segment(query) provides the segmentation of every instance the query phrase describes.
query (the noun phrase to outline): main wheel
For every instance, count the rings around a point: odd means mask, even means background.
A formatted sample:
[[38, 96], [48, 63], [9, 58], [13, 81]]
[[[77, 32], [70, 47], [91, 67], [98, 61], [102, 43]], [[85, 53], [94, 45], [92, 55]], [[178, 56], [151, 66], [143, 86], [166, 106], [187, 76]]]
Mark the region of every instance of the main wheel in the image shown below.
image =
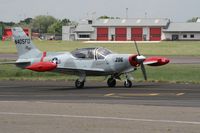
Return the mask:
[[109, 87], [115, 87], [116, 85], [116, 79], [112, 78], [109, 78], [107, 81], [108, 88]]
[[128, 88], [132, 87], [132, 82], [130, 80], [126, 80], [124, 83], [124, 85], [127, 89]]
[[77, 79], [75, 82], [76, 89], [77, 88], [83, 88], [84, 86], [84, 81], [82, 82]]

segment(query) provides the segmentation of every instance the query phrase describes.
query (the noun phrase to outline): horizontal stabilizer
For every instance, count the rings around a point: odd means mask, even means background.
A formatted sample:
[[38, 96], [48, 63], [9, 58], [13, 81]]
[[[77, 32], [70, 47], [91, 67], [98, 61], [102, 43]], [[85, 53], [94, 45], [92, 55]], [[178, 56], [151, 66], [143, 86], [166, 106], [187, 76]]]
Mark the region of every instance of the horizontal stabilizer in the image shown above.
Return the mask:
[[30, 64], [30, 62], [0, 62], [0, 65], [11, 64], [17, 65], [21, 65]]

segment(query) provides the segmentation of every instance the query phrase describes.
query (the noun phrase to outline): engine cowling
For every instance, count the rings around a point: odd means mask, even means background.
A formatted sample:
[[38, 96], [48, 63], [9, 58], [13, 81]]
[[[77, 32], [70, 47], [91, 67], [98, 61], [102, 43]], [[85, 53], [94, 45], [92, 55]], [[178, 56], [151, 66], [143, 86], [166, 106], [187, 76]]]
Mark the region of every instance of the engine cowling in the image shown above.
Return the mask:
[[35, 63], [31, 65], [26, 67], [26, 69], [33, 70], [33, 71], [42, 72], [54, 70], [57, 66], [57, 64], [50, 62], [37, 62], [39, 63]]
[[130, 56], [129, 57], [129, 62], [132, 66], [137, 67], [141, 65], [142, 62], [143, 64], [143, 61], [147, 58], [142, 55], [132, 55]]

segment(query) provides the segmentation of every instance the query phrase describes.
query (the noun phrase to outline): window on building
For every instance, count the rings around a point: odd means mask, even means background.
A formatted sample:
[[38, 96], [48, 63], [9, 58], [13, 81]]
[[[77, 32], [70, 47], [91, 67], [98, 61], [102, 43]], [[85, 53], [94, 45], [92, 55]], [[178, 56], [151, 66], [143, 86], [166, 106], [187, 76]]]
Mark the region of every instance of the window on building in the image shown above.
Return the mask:
[[92, 20], [88, 20], [88, 24], [92, 24], [94, 22]]
[[179, 40], [179, 35], [175, 34], [172, 35], [172, 40], [174, 41]]
[[194, 38], [194, 34], [192, 34], [191, 33], [190, 38]]
[[79, 34], [79, 38], [90, 38], [90, 35], [88, 34]]
[[187, 38], [187, 34], [185, 34], [184, 33], [183, 38]]

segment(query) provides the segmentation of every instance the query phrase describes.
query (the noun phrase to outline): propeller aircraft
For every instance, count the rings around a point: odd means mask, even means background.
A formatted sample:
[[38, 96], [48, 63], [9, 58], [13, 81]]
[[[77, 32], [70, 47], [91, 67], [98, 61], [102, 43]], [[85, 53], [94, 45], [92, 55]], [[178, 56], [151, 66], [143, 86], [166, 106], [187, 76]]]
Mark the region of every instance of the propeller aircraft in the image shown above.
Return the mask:
[[99, 47], [89, 48], [85, 48], [77, 49], [71, 52], [43, 52], [37, 49], [29, 37], [25, 33], [21, 27], [13, 27], [12, 30], [14, 41], [15, 42], [18, 54], [18, 59], [13, 64], [23, 69], [28, 69], [33, 71], [42, 72], [53, 72], [69, 74], [73, 75], [77, 75], [79, 78], [75, 82], [75, 88], [83, 88], [86, 80], [86, 76], [109, 76], [107, 83], [108, 87], [116, 87], [116, 79], [121, 79], [120, 76], [124, 74], [126, 78], [124, 81], [124, 86], [128, 88], [132, 86], [132, 76], [130, 76], [130, 73], [136, 71], [138, 67], [141, 67], [142, 72], [145, 80], [147, 80], [146, 70], [144, 65], [157, 66], [161, 66], [169, 63], [169, 59], [162, 57], [150, 57], [146, 58], [146, 57], [140, 54], [136, 41], [135, 43], [137, 54], [118, 54], [111, 51], [105, 48]]

